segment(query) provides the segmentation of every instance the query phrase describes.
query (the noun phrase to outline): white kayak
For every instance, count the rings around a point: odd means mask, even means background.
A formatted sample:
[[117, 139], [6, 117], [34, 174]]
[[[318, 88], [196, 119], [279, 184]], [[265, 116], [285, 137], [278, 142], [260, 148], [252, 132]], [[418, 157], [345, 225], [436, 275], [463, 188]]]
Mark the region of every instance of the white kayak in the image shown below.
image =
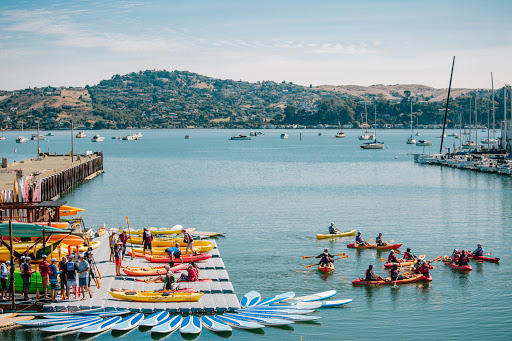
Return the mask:
[[24, 326], [27, 327], [42, 327], [55, 325], [60, 324], [66, 324], [85, 321], [88, 321], [92, 318], [71, 318], [67, 319], [41, 319], [22, 321], [14, 322], [18, 325]]
[[179, 315], [175, 315], [177, 316], [172, 316], [162, 321], [151, 329], [151, 332], [158, 333], [169, 333], [173, 332], [180, 327], [180, 326], [182, 322], [182, 317]]
[[306, 309], [307, 310], [319, 308], [322, 306], [322, 302], [301, 302], [303, 303], [297, 305], [293, 304], [281, 304], [266, 306], [253, 306], [244, 308], [244, 310], [284, 310], [282, 309], [289, 310], [302, 310]]
[[236, 319], [241, 320], [253, 322], [261, 324], [265, 326], [275, 326], [286, 325], [294, 323], [293, 321], [289, 320], [270, 318], [259, 317], [246, 315], [242, 314], [225, 314], [225, 316], [230, 317], [232, 317]]
[[295, 297], [291, 299], [284, 300], [283, 302], [310, 302], [314, 301], [323, 300], [334, 296], [338, 293], [337, 292], [336, 290], [329, 290], [331, 291], [327, 291], [305, 296]]
[[266, 313], [252, 312], [245, 312], [244, 315], [259, 317], [269, 318], [273, 318], [289, 320], [296, 321], [311, 321], [316, 320], [321, 318], [318, 316], [301, 315], [283, 314]]
[[197, 334], [201, 333], [202, 329], [202, 326], [200, 321], [198, 317], [193, 315], [189, 315], [183, 319], [180, 329], [180, 333], [185, 334]]
[[201, 318], [201, 322], [203, 326], [207, 329], [211, 331], [218, 332], [229, 332], [233, 330], [230, 326], [219, 320], [209, 316], [202, 316]]
[[256, 306], [260, 306], [269, 305], [274, 303], [278, 303], [285, 300], [293, 298], [295, 295], [295, 293], [293, 292], [285, 292], [287, 293], [280, 294], [272, 297], [263, 301], [262, 301], [255, 305]]
[[89, 334], [100, 333], [110, 329], [122, 319], [120, 316], [114, 316], [98, 322], [94, 324], [88, 326], [80, 330], [81, 333]]
[[69, 323], [65, 324], [61, 324], [55, 325], [40, 329], [42, 331], [50, 333], [55, 333], [68, 332], [78, 330], [84, 328], [101, 320], [102, 319], [98, 317], [92, 319], [76, 322]]
[[123, 331], [131, 330], [132, 329], [138, 326], [144, 317], [144, 315], [140, 313], [136, 313], [126, 317], [120, 321], [112, 327], [112, 330]]
[[261, 301], [261, 294], [255, 291], [251, 291], [243, 296], [240, 302], [242, 307], [244, 307], [253, 306], [257, 304]]
[[322, 307], [320, 308], [329, 307], [334, 307], [342, 305], [349, 303], [353, 301], [352, 299], [346, 299], [342, 300], [338, 300], [324, 301], [322, 303]]
[[249, 312], [258, 312], [262, 313], [283, 314], [295, 314], [302, 315], [311, 313], [315, 311], [316, 310], [310, 309], [294, 309], [296, 310], [290, 309], [285, 309], [283, 306], [283, 309], [240, 309], [235, 311], [240, 313]]
[[214, 317], [220, 320], [220, 321], [229, 325], [236, 328], [243, 329], [255, 329], [264, 328], [264, 325], [254, 322], [237, 319], [223, 315], [217, 315]]
[[140, 326], [152, 327], [156, 325], [160, 322], [168, 318], [169, 316], [169, 312], [165, 311], [161, 311], [150, 315], [140, 322]]

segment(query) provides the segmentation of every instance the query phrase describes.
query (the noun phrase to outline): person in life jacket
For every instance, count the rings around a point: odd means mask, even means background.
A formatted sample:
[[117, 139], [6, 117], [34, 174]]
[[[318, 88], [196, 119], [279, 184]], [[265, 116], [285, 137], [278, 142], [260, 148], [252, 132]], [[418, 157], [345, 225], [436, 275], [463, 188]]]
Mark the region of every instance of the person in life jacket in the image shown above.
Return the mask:
[[424, 260], [422, 261], [418, 259], [418, 263], [421, 264], [415, 269], [414, 273], [420, 274], [420, 273], [427, 277], [429, 276], [429, 270], [434, 268]]
[[193, 282], [198, 281], [198, 270], [195, 266], [194, 262], [190, 262], [190, 263], [187, 269], [187, 275], [183, 274], [181, 275], [180, 282]]
[[329, 230], [329, 234], [336, 234], [340, 232], [334, 225], [334, 222], [331, 222], [331, 224], [328, 229]]
[[461, 266], [463, 265], [467, 265], [468, 263], [468, 255], [464, 252], [466, 251], [462, 251], [462, 252], [459, 257], [457, 263], [457, 265]]
[[415, 260], [417, 257], [411, 253], [411, 249], [409, 248], [407, 248], [407, 250], [404, 254], [403, 260], [408, 261]]
[[197, 255], [197, 251], [196, 253], [193, 249], [193, 244], [194, 240], [190, 233], [188, 233], [185, 229], [181, 229], [183, 230], [181, 231], [184, 237], [184, 242], [187, 243], [185, 255], [189, 254], [188, 253], [189, 248], [191, 252], [191, 254]]
[[325, 251], [321, 254], [315, 257], [316, 258], [320, 258], [320, 262], [317, 264], [323, 266], [327, 266], [334, 262], [334, 256], [329, 253], [327, 248], [323, 250]]
[[143, 253], [145, 257], [145, 253], [147, 249], [148, 250], [150, 251], [151, 256], [153, 256], [152, 243], [153, 237], [150, 231], [146, 228], [144, 228], [143, 235]]
[[394, 253], [394, 252], [395, 251], [391, 250], [388, 256], [388, 262], [391, 263], [397, 263], [401, 262], [399, 260]]
[[31, 283], [32, 269], [30, 265], [30, 262], [31, 258], [29, 257], [25, 257], [25, 261], [23, 264], [19, 264], [21, 265], [21, 275], [23, 282], [23, 295], [25, 300], [30, 300], [30, 297], [29, 299], [28, 294], [30, 287]]
[[454, 250], [451, 256], [451, 262], [453, 263], [457, 263], [459, 258], [460, 254], [458, 249], [454, 249]]
[[395, 281], [404, 279], [404, 276], [400, 274], [399, 273], [398, 267], [397, 264], [393, 264], [393, 265], [390, 276], [392, 281]]
[[358, 232], [357, 237], [356, 235], [355, 243], [359, 245], [368, 245], [370, 244], [366, 242], [362, 239], [361, 232]]
[[478, 248], [474, 251], [472, 253], [473, 256], [483, 256], [484, 252], [484, 251], [481, 244], [478, 244], [477, 247]]
[[373, 271], [373, 265], [369, 265], [368, 269], [366, 271], [364, 280], [368, 282], [373, 281], [383, 280], [382, 277], [375, 275]]
[[380, 234], [376, 237], [376, 242], [377, 246], [384, 246], [388, 244], [384, 242], [382, 240], [382, 233], [378, 233]]
[[[123, 243], [122, 244], [122, 259], [123, 261], [126, 253], [127, 248], [127, 244], [128, 236], [124, 230], [122, 230], [122, 232], [119, 237], [119, 242]], [[114, 250], [115, 252], [115, 248], [114, 246]]]

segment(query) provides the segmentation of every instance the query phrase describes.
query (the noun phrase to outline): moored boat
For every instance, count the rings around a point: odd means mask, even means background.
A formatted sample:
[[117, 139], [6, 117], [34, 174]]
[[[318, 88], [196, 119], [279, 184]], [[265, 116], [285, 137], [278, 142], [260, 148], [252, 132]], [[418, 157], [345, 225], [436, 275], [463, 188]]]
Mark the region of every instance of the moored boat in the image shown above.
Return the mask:
[[237, 136], [233, 136], [229, 139], [232, 140], [251, 140], [251, 137], [246, 135], [235, 135]]

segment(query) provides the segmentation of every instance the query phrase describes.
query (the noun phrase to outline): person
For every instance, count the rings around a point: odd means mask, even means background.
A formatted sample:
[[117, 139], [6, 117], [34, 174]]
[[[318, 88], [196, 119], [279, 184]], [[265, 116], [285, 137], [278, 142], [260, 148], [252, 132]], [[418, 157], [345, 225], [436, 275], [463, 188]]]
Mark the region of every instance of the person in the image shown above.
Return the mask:
[[25, 257], [24, 259], [24, 263], [19, 265], [21, 265], [21, 271], [20, 269], [22, 279], [23, 281], [23, 294], [24, 300], [30, 300], [28, 294], [30, 287], [31, 283], [32, 269], [30, 265], [30, 262], [31, 258], [29, 257]]
[[384, 246], [388, 244], [386, 242], [385, 244], [382, 240], [382, 233], [381, 234], [380, 232], [376, 238], [376, 242], [377, 246]]
[[175, 244], [175, 247], [170, 247], [165, 250], [168, 255], [169, 255], [170, 261], [170, 267], [174, 267], [175, 262], [173, 261], [176, 259], [180, 259], [181, 261], [181, 250], [180, 245], [177, 241]]
[[78, 271], [78, 267], [76, 263], [74, 261], [74, 254], [72, 254], [68, 260], [66, 264], [66, 274], [67, 280], [66, 295], [69, 299], [71, 286], [73, 288], [73, 292], [76, 300], [77, 298], [78, 292], [78, 288], [76, 278], [76, 272]]
[[416, 265], [413, 271], [413, 272], [417, 274], [421, 274], [420, 273], [427, 277], [429, 276], [429, 270], [432, 269], [433, 269], [433, 267], [425, 261], [423, 260], [418, 259], [417, 263], [415, 263], [419, 265], [417, 267]]
[[13, 287], [15, 280], [15, 264], [11, 264], [11, 262], [9, 261], [4, 262], [10, 267], [9, 271], [10, 275], [9, 281], [8, 292], [8, 299], [10, 300], [12, 299], [13, 291]]
[[1, 292], [1, 296], [2, 300], [7, 300], [7, 281], [9, 277], [9, 273], [7, 265], [11, 262], [8, 261], [6, 262], [1, 264], [0, 267], [0, 276]]
[[463, 249], [458, 259], [457, 264], [457, 265], [461, 266], [463, 265], [467, 265], [468, 263], [468, 256], [464, 250]]
[[191, 254], [197, 255], [197, 251], [196, 253], [193, 249], [193, 244], [194, 240], [190, 233], [189, 233], [184, 229], [183, 228], [181, 232], [182, 232], [184, 236], [184, 242], [187, 243], [185, 255], [189, 254], [188, 253], [189, 248], [191, 252]]
[[198, 270], [195, 266], [195, 264], [194, 262], [190, 262], [188, 267], [187, 270], [187, 275], [183, 274], [181, 275], [180, 282], [194, 282], [198, 280]]
[[50, 298], [48, 295], [47, 289], [49, 285], [48, 269], [50, 265], [46, 259], [47, 255], [43, 254], [42, 256], [42, 260], [39, 264], [39, 270], [41, 277], [41, 281], [43, 290], [43, 294], [44, 298], [48, 299]]
[[365, 277], [365, 281], [369, 282], [372, 281], [382, 280], [382, 277], [375, 275], [373, 271], [373, 265], [369, 265], [368, 269], [366, 271]]
[[151, 231], [148, 230], [148, 228], [144, 228], [143, 237], [143, 253], [145, 257], [145, 254], [146, 250], [150, 250], [151, 256], [153, 256], [152, 245], [153, 235], [152, 237]]
[[116, 248], [114, 254], [115, 263], [116, 269], [116, 276], [121, 276], [122, 257], [122, 243], [118, 243], [117, 245], [116, 243]]
[[398, 258], [396, 256], [393, 250], [390, 250], [390, 252], [388, 256], [388, 262], [391, 263], [398, 263], [400, 262]]
[[173, 290], [173, 286], [176, 281], [176, 280], [172, 271], [168, 271], [166, 277], [165, 275], [163, 290]]
[[154, 277], [149, 277], [148, 279], [144, 280], [144, 282], [149, 283], [157, 283], [164, 282], [167, 272], [171, 271], [173, 271], [169, 269], [172, 268], [167, 264], [165, 265], [164, 266], [165, 272], [163, 275], [159, 275]]
[[64, 299], [65, 292], [67, 294], [65, 299], [69, 299], [69, 291], [67, 287], [67, 257], [63, 256], [59, 264], [60, 275], [59, 275], [61, 286], [61, 295]]
[[327, 248], [323, 250], [325, 251], [321, 254], [315, 257], [316, 258], [320, 258], [320, 262], [317, 264], [323, 266], [327, 266], [332, 263], [334, 262], [334, 256], [329, 253]]
[[397, 264], [393, 264], [393, 266], [391, 272], [391, 280], [393, 281], [402, 280], [404, 278], [403, 275], [399, 274], [399, 272]]
[[370, 244], [364, 241], [363, 240], [361, 235], [361, 231], [360, 233], [359, 231], [356, 237], [356, 244], [361, 245], [368, 245]]
[[128, 236], [125, 231], [126, 230], [122, 230], [122, 232], [119, 237], [119, 242], [123, 243], [122, 244], [122, 259], [123, 261], [126, 253], [127, 247], [127, 245]]
[[477, 244], [477, 249], [474, 251], [472, 253], [473, 256], [483, 256], [484, 252], [484, 251], [481, 244]]
[[85, 291], [88, 291], [90, 298], [92, 298], [92, 294], [88, 285], [88, 281], [90, 266], [88, 262], [85, 259], [84, 255], [82, 255], [81, 257], [80, 255], [80, 260], [78, 265], [79, 283], [80, 288], [82, 293], [82, 300], [86, 299], [85, 295]]
[[110, 258], [109, 260], [110, 262], [114, 262], [114, 255], [115, 247], [118, 241], [117, 238], [116, 233], [114, 230], [111, 235], [109, 235], [110, 254]]
[[416, 259], [416, 256], [411, 253], [411, 249], [409, 248], [407, 248], [407, 250], [404, 254], [403, 260], [404, 259], [406, 261], [411, 261]]
[[331, 225], [329, 227], [329, 234], [336, 234], [340, 232], [334, 225], [334, 222], [331, 222]]
[[452, 263], [456, 263], [458, 261], [459, 257], [460, 253], [459, 255], [459, 251], [458, 249], [454, 249], [454, 250], [451, 256], [451, 261]]
[[93, 267], [95, 263], [93, 263], [94, 261], [92, 249], [92, 247], [89, 247], [85, 254], [85, 260], [89, 263], [90, 267], [88, 279], [88, 286], [90, 289], [91, 280], [94, 280], [95, 278], [95, 274], [93, 268]]
[[58, 277], [59, 273], [56, 265], [57, 259], [52, 257], [51, 262], [51, 263], [48, 270], [49, 278], [51, 293], [51, 301], [54, 302], [56, 301], [56, 296], [59, 289]]

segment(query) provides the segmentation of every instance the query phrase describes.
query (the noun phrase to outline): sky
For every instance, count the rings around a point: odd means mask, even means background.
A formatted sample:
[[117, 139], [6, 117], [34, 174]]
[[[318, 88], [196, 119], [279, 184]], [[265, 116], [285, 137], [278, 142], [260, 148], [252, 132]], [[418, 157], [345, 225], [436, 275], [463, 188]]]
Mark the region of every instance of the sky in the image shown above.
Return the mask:
[[253, 82], [266, 80], [291, 82], [304, 85], [323, 85], [422, 84], [438, 88], [448, 88], [453, 55], [456, 59], [452, 86], [460, 88], [490, 88], [492, 71], [496, 88], [512, 82], [512, 0], [483, 1], [438, 0], [422, 1], [302, 1], [260, 1], [176, 1], [172, 0], [144, 1], [86, 0], [60, 1], [38, 0], [31, 1], [1, 0], [0, 7], [0, 90], [10, 90], [46, 86], [78, 86], [93, 85], [116, 74], [120, 75], [147, 69], [185, 70], [216, 78], [240, 80]]

